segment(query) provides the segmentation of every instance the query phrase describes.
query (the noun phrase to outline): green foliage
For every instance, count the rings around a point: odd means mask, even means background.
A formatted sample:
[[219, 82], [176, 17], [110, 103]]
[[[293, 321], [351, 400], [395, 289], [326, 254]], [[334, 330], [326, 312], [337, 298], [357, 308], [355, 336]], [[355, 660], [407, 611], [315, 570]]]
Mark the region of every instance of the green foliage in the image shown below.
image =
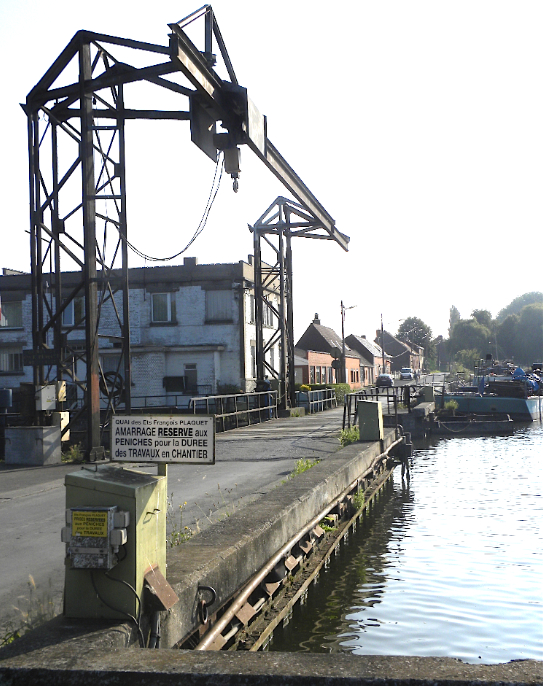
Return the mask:
[[461, 367], [469, 371], [473, 371], [474, 368], [481, 358], [480, 352], [476, 349], [471, 349], [469, 350], [461, 350], [456, 353], [455, 359]]
[[308, 458], [300, 458], [297, 462], [295, 467], [289, 475], [289, 479], [293, 479], [294, 477], [307, 471], [321, 461], [317, 459], [312, 460]]
[[336, 521], [334, 517], [329, 515], [327, 515], [318, 523], [325, 532], [330, 532], [335, 530], [336, 529], [335, 522]]
[[411, 316], [405, 319], [399, 326], [397, 334], [397, 338], [405, 342], [414, 344], [423, 347], [425, 358], [434, 359], [436, 354], [435, 343], [432, 337], [432, 329], [419, 318]]
[[520, 314], [515, 342], [515, 359], [523, 364], [528, 364], [543, 359], [543, 303], [535, 303], [525, 306], [522, 310]]
[[70, 446], [62, 452], [61, 458], [63, 463], [78, 463], [84, 461], [84, 452], [81, 447], [81, 444], [75, 444]]
[[444, 409], [449, 413], [454, 413], [458, 408], [458, 402], [452, 399], [451, 399], [444, 404]]
[[516, 314], [509, 314], [502, 321], [497, 324], [496, 333], [496, 340], [500, 354], [504, 358], [513, 358], [516, 354], [516, 344], [518, 336], [520, 317]]
[[364, 507], [365, 501], [365, 495], [364, 490], [360, 489], [354, 494], [353, 499], [353, 504], [356, 509], [356, 510], [360, 510]]
[[398, 339], [406, 342], [410, 342], [425, 348], [432, 339], [432, 329], [417, 317], [412, 316], [405, 319], [400, 325], [398, 329], [397, 336]]
[[344, 447], [348, 445], [360, 441], [359, 426], [354, 426], [349, 429], [342, 429], [339, 440], [342, 447]]
[[461, 320], [456, 323], [449, 342], [449, 352], [453, 355], [463, 350], [477, 350], [477, 358], [484, 357], [489, 350], [489, 345], [492, 335], [490, 329], [480, 324], [473, 318], [468, 320]]
[[166, 538], [166, 545], [171, 548], [180, 544], [190, 539], [194, 532], [187, 526], [183, 526], [183, 512], [187, 504], [186, 500], [183, 505], [179, 505], [176, 509], [173, 504], [173, 492], [167, 501], [166, 520], [166, 524], [168, 532]]
[[499, 312], [496, 318], [498, 322], [502, 322], [508, 315], [513, 314], [519, 315], [525, 306], [537, 303], [543, 303], [543, 292], [529, 292], [517, 297], [507, 306]]
[[488, 328], [488, 329], [492, 329], [493, 323], [492, 316], [489, 310], [484, 310], [476, 309], [472, 311], [471, 316], [474, 319], [480, 324]]
[[333, 384], [329, 386], [335, 389], [336, 394], [336, 398], [339, 405], [343, 404], [345, 400], [345, 396], [351, 392], [351, 388], [349, 384], [337, 383], [339, 384]]
[[453, 305], [450, 307], [449, 318], [449, 328], [448, 333], [450, 338], [453, 330], [457, 322], [460, 321], [461, 317], [459, 310]]

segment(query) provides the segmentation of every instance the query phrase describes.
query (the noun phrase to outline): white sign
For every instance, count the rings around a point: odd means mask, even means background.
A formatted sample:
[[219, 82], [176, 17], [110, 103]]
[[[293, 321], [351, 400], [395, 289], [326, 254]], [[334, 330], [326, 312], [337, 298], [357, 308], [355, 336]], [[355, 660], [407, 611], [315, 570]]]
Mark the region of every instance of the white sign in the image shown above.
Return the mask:
[[151, 415], [125, 416], [119, 415], [112, 418], [111, 431], [111, 459], [116, 461], [208, 464], [215, 464], [215, 423], [213, 415], [177, 415], [173, 416]]

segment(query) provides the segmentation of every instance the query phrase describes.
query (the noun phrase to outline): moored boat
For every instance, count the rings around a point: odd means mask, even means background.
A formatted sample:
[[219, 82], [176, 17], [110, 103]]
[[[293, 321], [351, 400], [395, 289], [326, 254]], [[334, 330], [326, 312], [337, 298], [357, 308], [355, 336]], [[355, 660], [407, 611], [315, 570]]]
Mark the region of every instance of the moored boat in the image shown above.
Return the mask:
[[509, 415], [513, 421], [526, 421], [541, 420], [543, 412], [543, 401], [538, 377], [532, 374], [527, 374], [519, 367], [510, 375], [500, 375], [488, 374], [476, 375], [473, 385], [446, 392], [436, 396], [436, 408], [443, 408], [448, 401], [456, 401], [458, 412], [464, 414], [487, 415]]
[[437, 418], [431, 425], [430, 434], [442, 436], [465, 435], [471, 436], [494, 435], [508, 435], [514, 432], [516, 423], [507, 415], [503, 418], [496, 416], [467, 415], [455, 417]]

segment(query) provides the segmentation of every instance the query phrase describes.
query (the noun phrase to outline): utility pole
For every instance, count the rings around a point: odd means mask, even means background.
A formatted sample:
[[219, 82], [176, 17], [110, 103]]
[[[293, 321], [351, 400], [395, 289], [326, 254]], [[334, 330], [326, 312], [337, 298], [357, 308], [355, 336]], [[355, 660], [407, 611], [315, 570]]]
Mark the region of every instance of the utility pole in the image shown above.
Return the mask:
[[341, 313], [342, 335], [342, 378], [341, 382], [346, 384], [346, 366], [345, 345], [345, 336], [344, 329], [345, 313], [345, 309], [342, 299], [341, 302]]
[[344, 331], [345, 313], [346, 310], [355, 308], [356, 306], [345, 307], [343, 301], [341, 301], [341, 305], [342, 343], [342, 383], [347, 383], [346, 362], [346, 356], [345, 335]]
[[385, 351], [384, 346], [384, 333], [383, 316], [381, 312], [381, 340], [382, 356], [382, 360], [383, 366], [382, 373], [386, 373]]

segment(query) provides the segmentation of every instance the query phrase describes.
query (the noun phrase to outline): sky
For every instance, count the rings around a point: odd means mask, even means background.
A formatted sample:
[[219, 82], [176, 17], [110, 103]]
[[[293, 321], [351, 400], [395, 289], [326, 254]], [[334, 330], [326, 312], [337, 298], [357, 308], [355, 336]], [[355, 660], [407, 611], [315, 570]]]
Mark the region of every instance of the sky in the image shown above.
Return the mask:
[[[299, 238], [293, 239], [295, 341], [318, 313], [322, 324], [341, 332], [341, 301], [346, 307], [345, 332], [373, 337], [383, 318], [385, 328], [395, 333], [402, 319], [416, 315], [431, 327], [434, 335], [447, 334], [450, 307], [454, 304], [465, 318], [475, 309], [489, 309], [494, 316], [514, 298], [528, 291], [543, 290], [538, 265], [542, 219], [543, 151], [543, 91], [541, 87], [543, 6], [540, 1], [428, 0], [345, 1], [332, 9], [325, 3], [277, 0], [269, 5], [251, 0], [216, 0], [212, 5], [238, 79], [268, 121], [268, 137], [351, 240], [347, 253], [337, 243]], [[1, 119], [3, 162], [0, 171], [3, 223], [0, 266], [29, 271], [29, 215], [26, 117], [19, 105], [79, 28], [167, 46], [169, 25], [201, 7], [196, 3], [161, 0], [143, 10], [124, 0], [91, 6], [59, 0], [0, 0], [0, 47], [3, 76]], [[191, 143], [188, 122], [128, 122], [127, 129], [128, 230], [131, 242], [147, 255], [164, 256], [180, 251], [195, 231], [206, 204], [215, 171], [213, 163]], [[239, 193], [233, 193], [231, 179], [224, 175], [204, 231], [185, 255], [198, 257], [199, 263], [238, 262], [252, 253], [252, 237], [248, 229], [280, 195], [292, 197], [248, 149], [243, 148]], [[164, 90], [151, 88], [139, 91], [150, 109], [163, 107]], [[203, 23], [191, 25], [191, 38], [203, 49]], [[171, 96], [166, 107], [188, 110], [187, 97]], [[129, 263], [133, 268], [152, 264], [132, 254]]]

